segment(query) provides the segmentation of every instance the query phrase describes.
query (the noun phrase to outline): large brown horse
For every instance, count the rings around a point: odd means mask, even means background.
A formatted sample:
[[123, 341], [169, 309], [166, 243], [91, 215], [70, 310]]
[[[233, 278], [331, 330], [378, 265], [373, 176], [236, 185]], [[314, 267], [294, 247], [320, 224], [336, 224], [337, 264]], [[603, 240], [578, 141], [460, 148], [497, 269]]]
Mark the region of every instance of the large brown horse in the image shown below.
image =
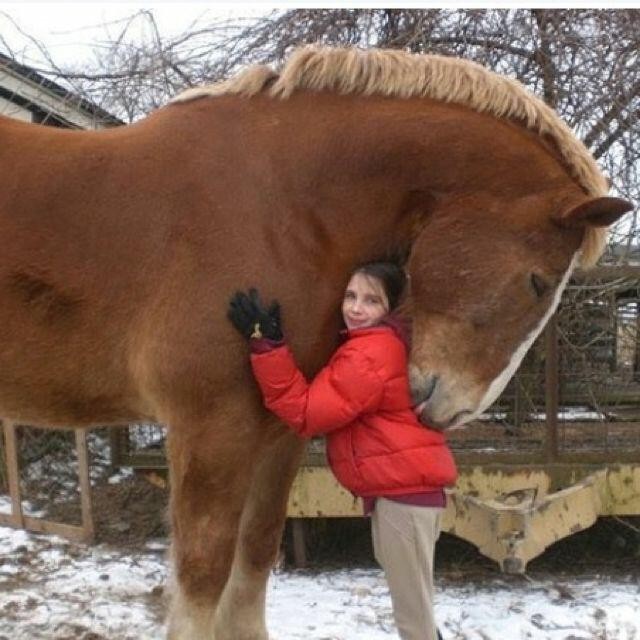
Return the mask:
[[226, 320], [227, 301], [235, 289], [253, 285], [282, 303], [287, 334], [304, 372], [313, 376], [335, 346], [339, 300], [347, 275], [356, 263], [394, 251], [408, 255], [413, 325], [412, 382], [416, 401], [427, 401], [424, 418], [444, 427], [466, 421], [484, 409], [496, 397], [553, 310], [575, 264], [591, 265], [602, 250], [605, 228], [631, 207], [624, 201], [606, 197], [607, 185], [591, 156], [553, 112], [516, 83], [465, 61], [380, 51], [304, 50], [297, 52], [279, 74], [260, 66], [220, 86], [191, 90], [138, 124], [102, 132], [69, 132], [0, 119], [0, 414], [15, 421], [45, 425], [101, 425], [156, 419], [169, 425], [175, 587], [168, 632], [171, 639], [265, 640], [264, 601], [267, 578], [282, 530], [287, 495], [302, 445], [264, 412], [250, 374], [246, 346]]

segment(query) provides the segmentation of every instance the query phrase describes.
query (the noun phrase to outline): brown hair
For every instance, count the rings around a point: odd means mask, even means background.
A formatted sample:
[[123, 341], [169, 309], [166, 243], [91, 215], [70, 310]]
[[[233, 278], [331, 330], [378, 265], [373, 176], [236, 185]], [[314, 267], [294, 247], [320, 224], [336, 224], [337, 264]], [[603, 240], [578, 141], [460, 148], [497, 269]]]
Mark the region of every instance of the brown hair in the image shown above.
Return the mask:
[[400, 302], [406, 286], [407, 280], [407, 276], [404, 270], [397, 264], [393, 262], [375, 261], [362, 264], [352, 271], [352, 275], [359, 274], [363, 274], [378, 279], [381, 283], [388, 300], [390, 312], [396, 309]]

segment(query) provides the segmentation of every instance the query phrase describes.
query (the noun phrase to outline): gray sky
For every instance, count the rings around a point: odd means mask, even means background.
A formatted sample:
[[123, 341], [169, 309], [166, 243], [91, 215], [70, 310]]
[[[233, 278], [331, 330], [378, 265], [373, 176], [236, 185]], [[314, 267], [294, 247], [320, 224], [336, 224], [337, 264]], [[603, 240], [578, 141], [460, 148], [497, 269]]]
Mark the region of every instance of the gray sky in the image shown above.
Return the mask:
[[166, 36], [183, 32], [197, 20], [207, 22], [208, 18], [245, 15], [250, 16], [269, 11], [273, 5], [267, 2], [257, 3], [161, 2], [0, 2], [0, 35], [7, 43], [19, 61], [36, 65], [41, 61], [37, 48], [21, 34], [20, 30], [44, 43], [55, 61], [63, 65], [76, 63], [91, 57], [91, 47], [101, 40], [105, 40], [108, 33], [118, 33], [121, 29], [123, 20], [144, 9], [152, 10], [161, 33]]
[[[37, 50], [22, 36], [6, 15], [10, 16], [23, 31], [46, 43], [56, 62], [64, 64], [78, 60], [79, 56], [90, 55], [90, 44], [105, 38], [104, 24], [126, 18], [143, 9], [151, 9], [162, 33], [166, 36], [185, 31], [195, 20], [236, 15], [255, 16], [275, 8], [314, 7], [367, 7], [376, 8], [392, 6], [427, 8], [487, 7], [500, 8], [523, 6], [532, 7], [554, 7], [553, 3], [548, 0], [461, 0], [406, 0], [396, 3], [385, 0], [352, 1], [346, 3], [342, 0], [326, 0], [322, 2], [303, 0], [240, 0], [236, 2], [202, 2], [184, 1], [126, 2], [122, 1], [100, 2], [32, 2], [23, 0], [19, 2], [0, 2], [0, 37], [7, 41], [18, 58], [27, 63], [38, 63]], [[556, 8], [565, 7], [606, 6], [606, 8], [640, 6], [640, 0], [572, 0], [563, 0]], [[115, 31], [118, 27], [112, 24], [108, 29]]]

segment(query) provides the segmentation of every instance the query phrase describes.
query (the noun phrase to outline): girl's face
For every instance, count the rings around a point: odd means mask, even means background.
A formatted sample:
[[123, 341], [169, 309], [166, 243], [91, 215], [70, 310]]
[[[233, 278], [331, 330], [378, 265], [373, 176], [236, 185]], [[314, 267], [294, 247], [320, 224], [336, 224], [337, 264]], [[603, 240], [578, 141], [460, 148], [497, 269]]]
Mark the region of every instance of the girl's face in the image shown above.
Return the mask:
[[382, 283], [378, 278], [361, 273], [355, 273], [351, 278], [346, 288], [342, 306], [343, 319], [348, 330], [370, 327], [378, 323], [389, 312], [389, 302]]

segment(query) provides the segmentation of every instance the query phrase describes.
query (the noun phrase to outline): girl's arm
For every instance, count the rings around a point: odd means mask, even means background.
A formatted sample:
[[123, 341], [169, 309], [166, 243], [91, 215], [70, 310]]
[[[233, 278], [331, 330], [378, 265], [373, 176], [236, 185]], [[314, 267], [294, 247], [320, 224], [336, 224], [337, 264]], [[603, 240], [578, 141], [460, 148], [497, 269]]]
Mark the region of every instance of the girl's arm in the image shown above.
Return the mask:
[[330, 362], [311, 383], [307, 382], [297, 366], [290, 350], [283, 342], [279, 305], [275, 301], [268, 307], [263, 304], [256, 289], [250, 289], [248, 295], [239, 291], [231, 299], [228, 314], [229, 319], [238, 331], [251, 342], [252, 352], [251, 361], [254, 373], [263, 394], [265, 405], [302, 437], [310, 437], [344, 427], [360, 415], [377, 410], [382, 398], [384, 385], [376, 371], [376, 366], [367, 355], [347, 344], [338, 350]]
[[289, 347], [284, 345], [262, 353], [252, 353], [251, 362], [255, 376], [263, 395], [265, 405], [301, 437], [309, 437], [330, 432], [348, 425], [360, 415], [374, 411], [379, 407], [384, 391], [383, 381], [375, 371], [375, 365], [367, 355], [348, 345], [343, 346], [330, 362], [309, 384], [298, 368]]

